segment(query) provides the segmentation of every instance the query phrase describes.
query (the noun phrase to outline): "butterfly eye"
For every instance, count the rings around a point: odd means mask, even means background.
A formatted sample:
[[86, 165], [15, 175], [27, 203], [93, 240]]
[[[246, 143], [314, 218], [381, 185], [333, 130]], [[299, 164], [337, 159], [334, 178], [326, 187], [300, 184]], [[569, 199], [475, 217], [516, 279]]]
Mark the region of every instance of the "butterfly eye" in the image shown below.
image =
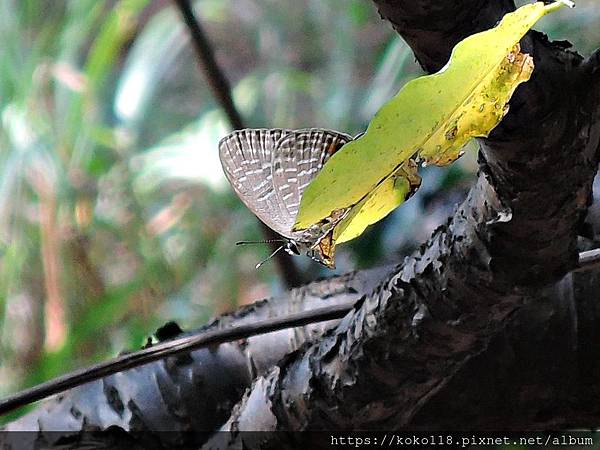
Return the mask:
[[[298, 238], [298, 233], [292, 230], [304, 190], [317, 175], [329, 157], [343, 145], [352, 140], [351, 136], [331, 130], [313, 128], [299, 130], [277, 129], [252, 129], [236, 130], [219, 142], [219, 156], [226, 176], [235, 191], [245, 205], [262, 221], [285, 239]], [[283, 242], [282, 250], [294, 255], [299, 255], [304, 252], [305, 248], [314, 245], [328, 229], [324, 228], [322, 223], [311, 224], [310, 231], [302, 235], [300, 247], [297, 242]]]
[[296, 255], [300, 255], [300, 252], [297, 245], [294, 241], [289, 241], [288, 246], [289, 250], [295, 254]]

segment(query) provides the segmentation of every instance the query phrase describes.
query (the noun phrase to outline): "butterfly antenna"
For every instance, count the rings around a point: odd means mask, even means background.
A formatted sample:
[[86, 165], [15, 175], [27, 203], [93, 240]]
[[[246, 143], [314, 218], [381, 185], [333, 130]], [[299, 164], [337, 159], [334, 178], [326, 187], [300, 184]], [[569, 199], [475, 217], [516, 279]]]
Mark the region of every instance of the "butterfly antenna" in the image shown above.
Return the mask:
[[276, 254], [285, 247], [283, 245], [279, 247], [265, 259], [257, 264], [254, 268], [259, 269], [262, 265], [268, 261]]
[[266, 239], [268, 240], [248, 241], [239, 241], [234, 244], [237, 245], [247, 245], [255, 244], [276, 243], [283, 243], [287, 242], [283, 239]]

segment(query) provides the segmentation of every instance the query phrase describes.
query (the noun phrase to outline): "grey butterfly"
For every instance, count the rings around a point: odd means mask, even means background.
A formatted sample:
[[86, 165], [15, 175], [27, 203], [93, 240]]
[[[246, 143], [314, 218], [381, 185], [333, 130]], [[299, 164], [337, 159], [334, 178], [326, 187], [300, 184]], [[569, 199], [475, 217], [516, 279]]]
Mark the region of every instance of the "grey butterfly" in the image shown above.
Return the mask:
[[281, 249], [290, 254], [306, 253], [312, 259], [331, 268], [335, 267], [334, 262], [332, 235], [333, 227], [344, 217], [334, 215], [322, 223], [316, 224], [306, 230], [293, 232], [292, 229], [304, 190], [315, 177], [329, 158], [345, 144], [352, 140], [351, 136], [336, 131], [312, 128], [299, 130], [283, 129], [246, 129], [234, 131], [219, 142], [219, 155], [226, 177], [241, 200], [263, 222], [282, 236], [282, 244], [268, 259]]

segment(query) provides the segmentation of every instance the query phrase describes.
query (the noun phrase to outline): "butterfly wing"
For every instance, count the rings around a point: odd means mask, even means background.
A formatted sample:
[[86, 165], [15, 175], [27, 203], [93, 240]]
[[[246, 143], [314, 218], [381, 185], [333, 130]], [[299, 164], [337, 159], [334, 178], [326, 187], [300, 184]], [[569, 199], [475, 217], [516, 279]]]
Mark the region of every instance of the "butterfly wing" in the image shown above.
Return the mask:
[[291, 131], [282, 136], [276, 145], [272, 155], [273, 161], [272, 167], [273, 185], [276, 193], [285, 209], [284, 213], [286, 222], [291, 222], [290, 229], [295, 221], [304, 190], [316, 176], [330, 156], [353, 138], [349, 135], [330, 130], [320, 129], [307, 129]]
[[278, 233], [286, 237], [291, 238], [291, 228], [295, 218], [290, 218], [288, 208], [281, 201], [274, 188], [272, 169], [272, 155], [277, 143], [292, 131], [283, 129], [246, 129], [234, 131], [219, 142], [219, 155], [226, 177], [241, 200], [264, 223]]

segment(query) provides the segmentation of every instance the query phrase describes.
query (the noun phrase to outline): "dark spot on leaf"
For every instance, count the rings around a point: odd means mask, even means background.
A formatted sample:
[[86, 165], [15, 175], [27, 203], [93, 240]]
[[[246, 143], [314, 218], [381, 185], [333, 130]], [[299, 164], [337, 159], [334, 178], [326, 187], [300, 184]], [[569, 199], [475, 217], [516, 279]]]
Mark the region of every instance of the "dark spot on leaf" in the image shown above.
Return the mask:
[[451, 129], [447, 130], [445, 134], [445, 138], [448, 140], [455, 140], [458, 129], [457, 131], [457, 127], [455, 124]]

